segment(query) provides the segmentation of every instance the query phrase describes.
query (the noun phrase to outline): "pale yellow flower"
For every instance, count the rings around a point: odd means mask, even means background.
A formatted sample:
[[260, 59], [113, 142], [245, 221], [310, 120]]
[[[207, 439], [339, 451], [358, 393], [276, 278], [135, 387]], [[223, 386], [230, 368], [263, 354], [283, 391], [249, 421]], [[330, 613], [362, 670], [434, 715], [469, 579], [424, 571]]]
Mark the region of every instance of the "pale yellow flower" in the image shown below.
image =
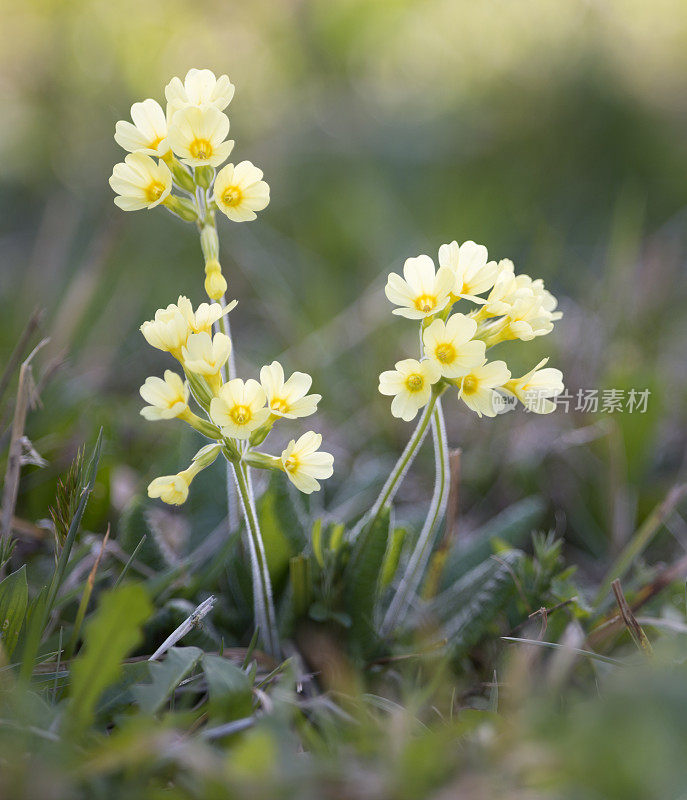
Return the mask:
[[293, 418], [308, 416], [316, 412], [318, 403], [321, 399], [321, 395], [317, 394], [307, 395], [312, 383], [311, 376], [301, 372], [295, 372], [285, 381], [283, 368], [276, 360], [272, 364], [262, 367], [260, 373], [260, 381], [266, 395], [268, 407], [273, 414], [280, 417]]
[[187, 470], [176, 475], [162, 476], [154, 479], [149, 485], [147, 490], [149, 498], [159, 498], [164, 502], [171, 505], [180, 505], [184, 503], [188, 497], [190, 481], [188, 478]]
[[201, 303], [195, 312], [191, 312], [188, 318], [190, 329], [194, 333], [210, 332], [214, 323], [218, 321], [223, 316], [229, 313], [237, 304], [237, 300], [234, 300], [223, 307], [218, 303]]
[[435, 363], [440, 370], [443, 377], [454, 379], [466, 374], [473, 368], [483, 363], [485, 358], [485, 342], [473, 339], [477, 328], [476, 320], [459, 313], [455, 313], [445, 322], [439, 318], [435, 320], [423, 331], [423, 341], [425, 353], [429, 360]]
[[319, 451], [322, 439], [321, 435], [310, 431], [304, 434], [297, 440], [291, 440], [281, 455], [281, 461], [285, 472], [288, 477], [300, 491], [309, 494], [320, 489], [319, 480], [328, 479], [333, 473], [333, 456], [328, 453]]
[[162, 157], [166, 155], [170, 149], [167, 140], [167, 122], [164, 111], [156, 101], [150, 98], [140, 102], [134, 103], [131, 108], [131, 116], [133, 124], [127, 121], [121, 120], [116, 123], [114, 139], [121, 147], [129, 152], [141, 152], [148, 155]]
[[497, 265], [495, 261], [488, 261], [488, 253], [487, 248], [472, 241], [467, 241], [460, 245], [454, 241], [449, 244], [442, 245], [439, 250], [439, 262], [440, 266], [451, 270], [455, 279], [453, 294], [458, 297], [466, 297], [474, 300], [476, 296], [486, 291], [492, 287], [497, 273]]
[[510, 299], [518, 287], [516, 282], [513, 262], [509, 259], [503, 259], [497, 263], [497, 272], [493, 287], [487, 297], [482, 313], [488, 316], [500, 316], [506, 313], [510, 307]]
[[157, 309], [154, 320], [144, 322], [141, 326], [141, 331], [150, 345], [158, 349], [172, 353], [177, 358], [181, 358], [181, 348], [186, 342], [192, 330], [190, 320], [194, 318], [192, 306], [188, 298], [180, 296], [177, 303], [168, 305], [165, 309]]
[[545, 358], [536, 365], [536, 367], [521, 377], [507, 381], [504, 386], [506, 390], [515, 395], [528, 410], [535, 413], [546, 414], [553, 412], [557, 406], [550, 398], [555, 398], [564, 391], [562, 371], [554, 368], [541, 369], [549, 360]]
[[162, 476], [153, 480], [148, 487], [148, 495], [152, 498], [160, 498], [163, 502], [174, 505], [184, 504], [188, 496], [190, 484], [198, 473], [209, 466], [215, 461], [222, 449], [222, 445], [213, 443], [202, 447], [195, 455], [190, 466], [185, 470], [175, 475]]
[[485, 359], [483, 364], [474, 368], [466, 375], [460, 379], [458, 397], [464, 401], [466, 405], [480, 416], [484, 415], [490, 417], [496, 416], [497, 408], [494, 388], [501, 388], [509, 379], [511, 374], [504, 361], [496, 361], [487, 363]]
[[416, 415], [419, 409], [427, 404], [431, 398], [432, 385], [440, 379], [441, 371], [436, 362], [428, 359], [421, 361], [407, 359], [396, 362], [394, 370], [386, 371], [379, 376], [379, 392], [384, 395], [393, 396], [391, 407], [392, 415], [405, 421], [411, 421]]
[[394, 272], [389, 275], [385, 290], [387, 298], [400, 308], [393, 309], [393, 313], [411, 319], [422, 319], [433, 315], [444, 309], [449, 302], [451, 292], [455, 282], [454, 274], [448, 268], [440, 268], [435, 274], [435, 267], [431, 258], [425, 254], [405, 261], [403, 270], [404, 278]]
[[245, 382], [241, 379], [237, 378], [224, 383], [219, 392], [219, 396], [212, 399], [210, 406], [210, 415], [213, 422], [220, 427], [223, 435], [230, 438], [243, 439], [248, 439], [251, 433], [267, 421], [270, 415], [270, 410], [265, 407], [266, 398], [264, 390], [257, 381], [250, 379]]
[[268, 205], [270, 198], [269, 186], [263, 179], [263, 172], [249, 161], [243, 161], [236, 165], [229, 164], [222, 168], [216, 176], [214, 187], [214, 199], [219, 209], [230, 219], [237, 222], [256, 220], [256, 211], [260, 211]]
[[140, 388], [140, 395], [149, 405], [143, 408], [140, 413], [148, 420], [154, 421], [186, 416], [189, 409], [188, 405], [189, 391], [188, 385], [175, 373], [170, 370], [165, 370], [164, 379], [157, 377], [148, 377], [145, 382]]
[[198, 69], [192, 68], [187, 73], [183, 82], [179, 77], [174, 77], [165, 88], [165, 94], [168, 104], [168, 119], [172, 117], [175, 112], [187, 106], [203, 106], [208, 105], [216, 107], [219, 111], [223, 111], [233, 98], [235, 88], [226, 74], [216, 78], [213, 72], [207, 69]]
[[234, 140], [225, 141], [229, 128], [229, 119], [214, 106], [189, 106], [174, 113], [168, 132], [168, 141], [173, 151], [183, 162], [192, 167], [209, 166], [217, 167], [227, 159], [234, 145]]
[[125, 161], [114, 166], [112, 175], [109, 180], [110, 185], [117, 195], [114, 199], [114, 203], [124, 211], [130, 211], [139, 210], [144, 208], [151, 209], [163, 202], [171, 192], [172, 186], [172, 174], [164, 162], [159, 163], [149, 156], [141, 152], [135, 152], [125, 156]]
[[208, 332], [192, 333], [188, 338], [186, 345], [182, 347], [182, 359], [185, 369], [191, 372], [205, 376], [215, 392], [219, 389], [220, 381], [219, 372], [230, 356], [232, 344], [230, 338], [223, 333], [217, 331], [212, 338]]
[[553, 330], [553, 323], [563, 315], [555, 310], [557, 302], [554, 296], [545, 289], [543, 283], [540, 279], [533, 281], [527, 276], [517, 276], [516, 280], [525, 279], [529, 282], [518, 287], [510, 299], [510, 306], [505, 315], [507, 323], [502, 335], [504, 339], [517, 339], [528, 341], [536, 337], [548, 334]]

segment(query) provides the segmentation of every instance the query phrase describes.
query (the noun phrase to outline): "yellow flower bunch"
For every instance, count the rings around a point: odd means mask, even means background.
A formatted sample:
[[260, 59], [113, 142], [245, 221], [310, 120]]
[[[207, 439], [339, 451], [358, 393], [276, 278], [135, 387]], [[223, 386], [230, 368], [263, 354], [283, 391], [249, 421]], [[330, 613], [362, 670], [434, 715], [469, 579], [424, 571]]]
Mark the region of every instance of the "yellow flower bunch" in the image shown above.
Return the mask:
[[[195, 311], [190, 300], [182, 295], [140, 327], [149, 344], [172, 355], [179, 362], [185, 377], [167, 369], [163, 378], [149, 377], [141, 388], [141, 395], [148, 404], [141, 412], [148, 420], [181, 419], [218, 444], [178, 475], [157, 478], [149, 485], [149, 495], [175, 505], [185, 501], [192, 478], [222, 451], [231, 463], [280, 470], [303, 492], [309, 493], [320, 488], [319, 482], [333, 473], [333, 457], [318, 450], [322, 438], [312, 431], [293, 441], [276, 457], [252, 449], [264, 441], [274, 424], [281, 419], [308, 416], [316, 412], [321, 395], [308, 393], [313, 380], [303, 372], [295, 372], [286, 380], [282, 366], [276, 361], [260, 370], [260, 380], [236, 378], [226, 366], [231, 360], [233, 346], [226, 315], [236, 304], [223, 301], [227, 285], [221, 270], [215, 212], [219, 210], [234, 222], [250, 221], [269, 204], [269, 188], [260, 170], [248, 161], [221, 166], [229, 156], [235, 142], [227, 139], [230, 123], [224, 111], [234, 95], [234, 86], [226, 75], [217, 78], [210, 70], [190, 69], [183, 81], [175, 76], [165, 89], [166, 110], [152, 98], [132, 105], [131, 120], [116, 123], [115, 140], [129, 153], [123, 163], [115, 165], [110, 183], [116, 193], [115, 204], [127, 211], [162, 205], [185, 221], [196, 222], [205, 259], [205, 289], [210, 299], [221, 302], [201, 303]], [[191, 396], [195, 400], [199, 414], [188, 407]]]
[[[545, 288], [542, 280], [516, 274], [511, 260], [489, 261], [487, 247], [468, 240], [461, 245], [454, 241], [439, 248], [439, 269], [427, 254], [405, 260], [403, 277], [393, 272], [389, 275], [385, 290], [387, 298], [396, 306], [392, 313], [420, 321], [421, 360], [407, 359], [396, 362], [394, 370], [382, 372], [379, 381], [379, 393], [393, 397], [391, 409], [393, 415], [407, 421], [414, 419], [419, 410], [450, 387], [457, 388], [457, 397], [479, 416], [495, 416], [499, 407], [499, 395], [515, 396], [529, 411], [548, 414], [556, 408], [553, 399], [563, 391], [562, 372], [552, 368], [543, 369], [546, 359], [521, 378], [513, 378], [504, 360], [488, 361], [486, 351], [502, 342], [514, 339], [525, 341], [550, 333], [554, 322], [563, 315], [556, 310], [557, 300]], [[472, 308], [454, 312], [454, 306], [461, 301], [469, 302]]]

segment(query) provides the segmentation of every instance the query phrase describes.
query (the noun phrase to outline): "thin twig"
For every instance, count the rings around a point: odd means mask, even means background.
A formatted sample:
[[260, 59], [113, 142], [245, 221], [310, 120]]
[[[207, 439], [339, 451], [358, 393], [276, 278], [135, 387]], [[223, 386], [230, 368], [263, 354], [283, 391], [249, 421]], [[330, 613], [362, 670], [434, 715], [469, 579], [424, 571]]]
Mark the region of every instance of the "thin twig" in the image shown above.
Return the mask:
[[32, 359], [36, 354], [49, 340], [45, 338], [39, 343], [24, 361], [20, 370], [15, 410], [4, 485], [2, 505], [2, 523], [0, 527], [0, 537], [6, 537], [11, 535], [13, 517], [17, 499], [22, 461], [22, 438], [24, 434], [24, 428], [31, 397], [31, 380], [30, 367]]
[[648, 655], [652, 655], [653, 651], [649, 640], [634, 615], [623, 593], [620, 580], [616, 579], [611, 584], [620, 612], [622, 619], [638, 649]]
[[10, 382], [13, 373], [17, 366], [28, 343], [36, 330], [40, 327], [44, 314], [44, 309], [35, 308], [30, 316], [22, 333], [9, 358], [0, 378], [0, 401]]
[[191, 630], [199, 625], [201, 621], [212, 609], [215, 603], [215, 597], [211, 595], [199, 605], [189, 616], [163, 643], [148, 659], [150, 661], [155, 661], [169, 649], [173, 646]]

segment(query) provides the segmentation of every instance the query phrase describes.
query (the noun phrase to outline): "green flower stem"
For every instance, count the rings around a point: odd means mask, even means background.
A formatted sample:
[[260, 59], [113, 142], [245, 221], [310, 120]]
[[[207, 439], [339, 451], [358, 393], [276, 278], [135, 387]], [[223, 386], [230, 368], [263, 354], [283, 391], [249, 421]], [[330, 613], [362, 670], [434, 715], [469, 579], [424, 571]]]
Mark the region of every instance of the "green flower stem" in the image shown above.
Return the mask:
[[245, 540], [250, 557], [253, 585], [255, 623], [266, 651], [277, 660], [280, 656], [280, 648], [271, 585], [264, 548], [253, 498], [249, 471], [247, 465], [243, 463], [231, 464], [233, 470], [246, 524], [246, 533]]
[[440, 400], [438, 398], [432, 413], [432, 427], [435, 455], [436, 479], [434, 491], [428, 514], [415, 547], [381, 625], [380, 631], [384, 636], [393, 631], [418, 589], [429, 558], [437, 529], [446, 511], [450, 484], [448, 450], [443, 412]]
[[[212, 258], [219, 259], [219, 242], [217, 234], [215, 212], [207, 203], [207, 191], [199, 186], [196, 192], [196, 204], [198, 212], [198, 225], [201, 247], [205, 259]], [[238, 504], [235, 483], [232, 477], [232, 469], [227, 463], [226, 474], [227, 512], [229, 531], [235, 531], [239, 521], [237, 508]], [[224, 314], [220, 317], [219, 326], [222, 332], [229, 338], [231, 345], [229, 358], [227, 364], [222, 367], [222, 377], [224, 381], [232, 379], [236, 376], [235, 358], [228, 314]], [[219, 300], [223, 310], [226, 306], [226, 301], [223, 295]]]
[[426, 435], [435, 405], [440, 395], [447, 388], [442, 384], [437, 384], [434, 388], [429, 402], [425, 407], [418, 423], [405, 448], [382, 488], [377, 499], [369, 511], [359, 522], [354, 529], [351, 538], [355, 539], [366, 525], [373, 525], [384, 507], [392, 501], [400, 485], [415, 457]]

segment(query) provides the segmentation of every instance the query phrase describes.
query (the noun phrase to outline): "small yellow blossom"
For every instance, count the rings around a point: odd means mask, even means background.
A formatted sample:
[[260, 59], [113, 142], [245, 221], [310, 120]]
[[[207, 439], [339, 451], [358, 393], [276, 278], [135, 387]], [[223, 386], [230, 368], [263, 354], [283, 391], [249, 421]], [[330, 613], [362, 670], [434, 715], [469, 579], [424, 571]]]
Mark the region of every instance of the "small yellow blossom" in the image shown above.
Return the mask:
[[455, 313], [445, 322], [439, 318], [435, 320], [423, 331], [423, 341], [426, 355], [440, 370], [443, 377], [454, 379], [466, 374], [473, 368], [483, 363], [485, 358], [485, 342], [473, 339], [477, 328], [475, 320], [460, 313]]
[[159, 498], [164, 502], [171, 505], [180, 505], [184, 503], [188, 497], [190, 483], [193, 476], [189, 479], [186, 470], [176, 475], [162, 476], [154, 479], [148, 486], [148, 496], [151, 498]]
[[243, 161], [236, 165], [229, 164], [222, 168], [216, 176], [214, 187], [214, 199], [219, 209], [230, 219], [236, 222], [249, 221], [256, 219], [256, 211], [260, 211], [268, 205], [270, 198], [269, 186], [263, 179], [263, 172], [249, 161]]
[[266, 422], [270, 415], [269, 409], [265, 407], [266, 397], [263, 389], [257, 381], [250, 379], [245, 382], [239, 378], [226, 382], [219, 391], [219, 396], [212, 399], [210, 406], [210, 415], [213, 422], [220, 427], [223, 435], [230, 438], [243, 439], [248, 439], [253, 431]]
[[488, 261], [488, 253], [487, 248], [472, 241], [467, 241], [460, 245], [454, 241], [449, 244], [442, 245], [439, 250], [439, 262], [440, 266], [451, 270], [455, 279], [453, 294], [457, 297], [466, 297], [474, 300], [476, 296], [486, 291], [492, 287], [497, 273], [497, 265], [495, 261]]
[[[168, 305], [165, 309], [157, 309], [154, 320], [144, 322], [141, 326], [141, 331], [150, 345], [158, 349], [169, 352], [177, 358], [181, 358], [181, 348], [186, 342], [190, 333], [194, 332], [189, 321], [194, 318], [192, 306], [188, 298], [180, 296], [177, 303]], [[221, 307], [217, 304], [220, 311]]]
[[234, 140], [225, 141], [229, 128], [229, 119], [214, 106], [189, 106], [174, 113], [169, 127], [168, 140], [173, 152], [186, 164], [193, 167], [208, 166], [217, 167], [227, 159], [234, 145]]
[[191, 312], [188, 318], [190, 328], [193, 333], [210, 332], [214, 323], [218, 321], [221, 317], [229, 313], [237, 304], [238, 300], [234, 300], [223, 307], [218, 303], [201, 303], [195, 312]]
[[131, 108], [131, 116], [133, 123], [121, 120], [116, 123], [114, 139], [121, 147], [129, 152], [141, 152], [150, 156], [164, 157], [169, 151], [169, 146], [167, 142], [167, 123], [164, 111], [157, 101], [149, 98], [141, 102], [134, 103]]
[[447, 268], [442, 267], [435, 274], [435, 267], [431, 258], [425, 254], [405, 261], [403, 270], [404, 278], [394, 272], [389, 275], [385, 290], [387, 298], [400, 308], [393, 309], [393, 313], [411, 319], [422, 319], [433, 315], [444, 309], [449, 302], [455, 279], [453, 273]]
[[416, 415], [419, 409], [428, 403], [431, 396], [431, 386], [441, 378], [441, 371], [436, 362], [428, 359], [421, 361], [406, 359], [395, 363], [395, 370], [385, 371], [379, 377], [379, 392], [384, 395], [393, 396], [391, 407], [392, 415], [405, 421], [411, 421]]
[[511, 374], [504, 361], [496, 361], [487, 363], [486, 359], [481, 365], [473, 369], [466, 375], [460, 379], [458, 396], [464, 401], [466, 405], [480, 416], [484, 415], [490, 417], [496, 416], [497, 411], [496, 407], [495, 388], [501, 388], [509, 379]]
[[188, 386], [177, 374], [170, 370], [165, 370], [164, 379], [157, 377], [148, 377], [140, 390], [140, 395], [149, 405], [143, 408], [140, 413], [147, 419], [152, 421], [164, 419], [171, 419], [186, 415], [189, 410], [188, 404], [189, 392]]
[[300, 491], [309, 494], [320, 489], [319, 480], [328, 479], [333, 473], [333, 456], [328, 453], [319, 451], [322, 439], [321, 435], [310, 431], [304, 434], [297, 440], [291, 440], [281, 455], [281, 461], [285, 472], [288, 477]]
[[510, 299], [518, 287], [516, 281], [513, 262], [509, 259], [503, 259], [497, 263], [497, 272], [493, 287], [487, 297], [486, 302], [481, 311], [482, 315], [487, 316], [500, 316], [506, 313], [510, 307]]
[[112, 175], [109, 180], [110, 185], [117, 195], [114, 199], [114, 203], [124, 211], [130, 211], [139, 210], [144, 208], [151, 209], [163, 202], [171, 192], [172, 186], [172, 175], [168, 167], [163, 162], [159, 163], [149, 156], [141, 152], [135, 152], [125, 156], [125, 161], [114, 166]]
[[289, 418], [306, 417], [316, 412], [318, 403], [321, 399], [321, 395], [317, 394], [307, 395], [312, 383], [311, 376], [301, 372], [295, 372], [285, 381], [283, 368], [279, 362], [273, 360], [272, 364], [262, 367], [260, 373], [260, 381], [266, 395], [269, 409], [276, 416]]
[[228, 359], [231, 352], [231, 339], [223, 333], [217, 332], [212, 338], [208, 332], [192, 333], [188, 338], [186, 345], [182, 347], [182, 359], [185, 369], [191, 372], [205, 376], [213, 390], [217, 393], [221, 382], [219, 374], [222, 367]]
[[183, 82], [179, 77], [174, 77], [165, 88], [165, 94], [168, 104], [168, 119], [172, 117], [176, 111], [188, 106], [203, 106], [207, 105], [216, 107], [219, 111], [223, 111], [233, 98], [235, 88], [226, 74], [216, 78], [211, 70], [191, 68], [187, 73]]
[[547, 414], [555, 411], [556, 405], [550, 398], [555, 398], [564, 391], [562, 371], [554, 368], [541, 369], [548, 361], [547, 357], [537, 364], [535, 368], [521, 377], [507, 381], [504, 385], [505, 389], [515, 395], [529, 411], [541, 414]]

